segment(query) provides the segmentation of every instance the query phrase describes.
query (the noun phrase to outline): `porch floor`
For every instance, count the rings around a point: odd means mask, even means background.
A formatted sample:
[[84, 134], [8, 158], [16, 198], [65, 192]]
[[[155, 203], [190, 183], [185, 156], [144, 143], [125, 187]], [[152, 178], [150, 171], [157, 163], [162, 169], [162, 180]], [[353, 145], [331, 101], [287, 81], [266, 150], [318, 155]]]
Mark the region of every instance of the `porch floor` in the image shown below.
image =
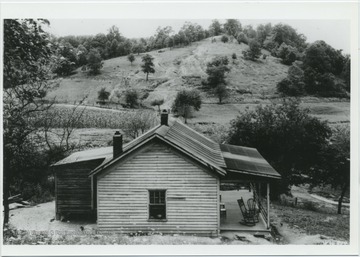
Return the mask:
[[221, 217], [220, 222], [220, 231], [233, 231], [262, 232], [266, 232], [270, 231], [266, 228], [266, 224], [261, 215], [259, 215], [259, 221], [256, 225], [252, 226], [247, 226], [240, 223], [243, 219], [240, 209], [237, 202], [237, 199], [243, 198], [246, 204], [248, 199], [253, 197], [252, 193], [247, 189], [241, 189], [237, 190], [225, 191], [220, 191], [221, 197], [221, 203], [225, 203], [226, 212], [226, 216]]

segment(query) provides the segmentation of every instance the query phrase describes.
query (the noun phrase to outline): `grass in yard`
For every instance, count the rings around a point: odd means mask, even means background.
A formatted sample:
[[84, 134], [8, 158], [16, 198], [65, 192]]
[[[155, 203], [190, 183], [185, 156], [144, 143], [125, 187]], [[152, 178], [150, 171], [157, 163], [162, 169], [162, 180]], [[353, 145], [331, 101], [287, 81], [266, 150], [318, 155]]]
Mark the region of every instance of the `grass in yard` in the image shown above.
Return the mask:
[[275, 215], [278, 219], [277, 226], [281, 225], [281, 223], [285, 223], [290, 226], [291, 229], [299, 229], [309, 235], [316, 235], [318, 234], [338, 239], [339, 240], [349, 240], [349, 235], [350, 231], [349, 226], [349, 214], [340, 215], [302, 209], [286, 206], [279, 205], [274, 203], [272, 206], [272, 215]]

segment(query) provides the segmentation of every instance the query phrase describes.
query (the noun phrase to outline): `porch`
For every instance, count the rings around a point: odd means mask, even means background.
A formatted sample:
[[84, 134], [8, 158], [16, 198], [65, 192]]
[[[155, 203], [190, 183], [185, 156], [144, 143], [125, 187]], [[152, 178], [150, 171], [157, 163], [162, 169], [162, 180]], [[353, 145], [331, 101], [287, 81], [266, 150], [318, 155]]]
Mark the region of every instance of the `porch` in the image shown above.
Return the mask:
[[[227, 231], [246, 232], [270, 232], [270, 227], [268, 222], [267, 209], [267, 201], [258, 196], [255, 186], [252, 183], [250, 187], [242, 187], [238, 189], [228, 190], [220, 190], [220, 202], [225, 205], [226, 213], [222, 213], [220, 217], [220, 231], [223, 232]], [[243, 217], [237, 201], [242, 197], [246, 205], [248, 199], [252, 198], [256, 200], [257, 207], [260, 211], [259, 217], [259, 221], [252, 226], [247, 225], [243, 223]]]

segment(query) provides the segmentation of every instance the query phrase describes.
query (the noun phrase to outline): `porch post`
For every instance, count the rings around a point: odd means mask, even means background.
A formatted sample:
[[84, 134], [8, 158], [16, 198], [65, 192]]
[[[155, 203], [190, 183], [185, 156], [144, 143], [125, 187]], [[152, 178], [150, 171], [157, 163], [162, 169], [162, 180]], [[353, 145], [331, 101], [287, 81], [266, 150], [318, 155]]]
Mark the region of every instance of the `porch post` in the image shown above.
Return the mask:
[[267, 229], [271, 228], [270, 227], [270, 185], [271, 184], [267, 183]]

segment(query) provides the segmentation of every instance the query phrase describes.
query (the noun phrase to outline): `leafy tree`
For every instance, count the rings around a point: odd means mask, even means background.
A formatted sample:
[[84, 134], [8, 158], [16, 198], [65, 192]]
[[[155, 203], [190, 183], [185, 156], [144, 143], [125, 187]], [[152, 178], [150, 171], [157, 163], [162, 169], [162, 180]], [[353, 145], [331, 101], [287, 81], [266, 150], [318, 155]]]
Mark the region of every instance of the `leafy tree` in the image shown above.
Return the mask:
[[304, 81], [304, 73], [298, 63], [294, 63], [293, 65], [289, 67], [287, 77], [281, 81], [277, 84], [277, 91], [287, 96], [299, 96], [305, 94], [305, 85], [303, 81]]
[[176, 113], [181, 116], [185, 118], [185, 123], [187, 123], [187, 119], [192, 109], [196, 110], [196, 111], [200, 110], [202, 101], [201, 102], [201, 97], [199, 91], [195, 90], [183, 90], [179, 92], [178, 92], [176, 96], [175, 100], [172, 106], [172, 109], [174, 113]]
[[125, 91], [125, 101], [128, 107], [131, 108], [136, 108], [138, 105], [139, 96], [137, 91], [135, 90], [130, 89]]
[[151, 55], [147, 54], [146, 55], [142, 57], [143, 65], [141, 66], [144, 73], [146, 73], [146, 81], [148, 81], [148, 77], [149, 73], [155, 73], [155, 69], [153, 68], [154, 66], [153, 62], [154, 58]]
[[255, 39], [257, 36], [257, 32], [253, 29], [252, 25], [248, 25], [243, 28], [243, 32], [247, 37], [247, 38], [251, 39]]
[[222, 100], [228, 96], [228, 91], [225, 84], [221, 84], [217, 85], [214, 89], [214, 94], [218, 97], [219, 103], [220, 105], [222, 102]]
[[276, 188], [277, 194], [288, 192], [290, 185], [302, 183], [304, 175], [309, 174], [315, 166], [319, 164], [321, 150], [327, 145], [327, 141], [331, 134], [330, 128], [326, 122], [310, 116], [308, 109], [302, 109], [299, 104], [300, 101], [284, 99], [282, 104], [278, 105], [274, 104], [265, 106], [260, 105], [255, 110], [251, 111], [247, 110], [235, 119], [231, 121], [231, 126], [229, 136], [229, 143], [232, 144], [257, 148], [261, 154], [282, 176], [281, 184]]
[[88, 54], [87, 59], [87, 67], [89, 70], [89, 74], [96, 75], [100, 73], [100, 69], [103, 67], [103, 63], [102, 58], [98, 50], [96, 49], [91, 49]]
[[222, 27], [219, 21], [215, 19], [215, 21], [214, 19], [209, 27], [210, 35], [213, 36], [217, 36], [221, 34], [222, 32]]
[[296, 48], [289, 46], [284, 43], [282, 43], [278, 49], [277, 52], [277, 56], [282, 59], [282, 63], [288, 65], [290, 65], [296, 60], [297, 56], [297, 52]]
[[259, 43], [255, 40], [253, 40], [249, 42], [249, 49], [245, 51], [243, 51], [243, 54], [245, 59], [249, 59], [254, 61], [260, 57], [261, 55], [261, 47]]
[[264, 25], [262, 24], [258, 25], [256, 29], [257, 39], [259, 43], [263, 46], [265, 39], [270, 35], [272, 28], [271, 23], [268, 23]]
[[237, 58], [237, 57], [236, 53], [233, 53], [232, 56], [233, 63], [235, 63], [235, 61]]
[[228, 64], [229, 63], [228, 58], [225, 56], [221, 57], [215, 57], [211, 62], [207, 63], [206, 73], [208, 74], [207, 83], [208, 81], [208, 86], [212, 89], [216, 88], [218, 85], [222, 84], [226, 84], [225, 78], [225, 74], [230, 71], [230, 67], [229, 69]]
[[238, 20], [234, 19], [227, 19], [224, 25], [224, 29], [227, 34], [234, 37], [238, 34], [237, 33], [241, 31], [241, 24]]
[[227, 43], [229, 40], [230, 39], [226, 36], [224, 34], [221, 38], [221, 40], [223, 43]]
[[135, 62], [135, 58], [134, 54], [130, 53], [127, 57], [128, 59], [131, 63], [131, 66], [134, 60]]
[[345, 81], [346, 89], [349, 93], [350, 92], [351, 70], [351, 61], [350, 56], [347, 56], [346, 59], [343, 70], [341, 75]]
[[240, 32], [237, 37], [237, 40], [239, 44], [244, 43], [244, 44], [248, 44], [248, 39], [246, 35], [244, 34], [246, 33]]
[[329, 45], [322, 41], [316, 41], [308, 47], [305, 51], [305, 55], [303, 59], [304, 65], [305, 68], [309, 67], [321, 74], [326, 73], [332, 73], [335, 75], [339, 75], [342, 71], [345, 63], [345, 59], [341, 52], [336, 50]]
[[11, 183], [21, 174], [31, 176], [36, 180], [40, 177], [29, 168], [38, 158], [35, 142], [31, 136], [36, 130], [36, 115], [52, 107], [40, 100], [45, 97], [49, 86], [48, 82], [50, 69], [49, 66], [53, 50], [53, 46], [47, 33], [43, 30], [42, 26], [49, 25], [49, 21], [41, 19], [40, 20], [26, 19], [22, 20], [16, 19], [4, 19], [4, 39], [3, 98], [3, 116], [4, 120], [3, 139], [3, 194], [4, 216], [4, 224], [9, 223], [9, 204], [8, 200]]
[[151, 102], [151, 106], [158, 106], [158, 110], [160, 114], [160, 107], [163, 103], [164, 105], [164, 99], [156, 99]]
[[86, 48], [81, 44], [77, 47], [76, 52], [77, 62], [79, 66], [82, 66], [87, 64], [87, 56], [88, 52]]
[[54, 67], [53, 72], [60, 76], [66, 76], [70, 75], [73, 71], [75, 67], [75, 63], [66, 58], [61, 56], [56, 59], [56, 62]]
[[100, 102], [100, 103], [104, 104], [107, 99], [108, 101], [110, 94], [110, 92], [106, 91], [106, 88], [104, 87], [99, 91], [98, 92], [98, 98]]
[[123, 131], [128, 135], [133, 138], [136, 138], [154, 126], [159, 123], [155, 113], [152, 111], [144, 110], [140, 110], [142, 111], [130, 112], [128, 113], [126, 119], [124, 119], [124, 123], [122, 126]]
[[341, 193], [338, 202], [338, 214], [341, 214], [342, 204], [345, 193], [349, 190], [350, 182], [350, 128], [345, 126], [346, 127], [338, 127], [334, 129], [333, 134], [331, 138], [331, 143], [329, 144], [323, 149], [320, 163], [310, 174], [310, 182], [312, 186], [323, 185], [330, 185], [334, 188], [340, 188]]
[[[307, 46], [306, 41], [306, 37], [302, 34], [298, 34], [296, 30], [290, 26], [285, 24], [276, 24], [272, 29], [270, 35], [267, 39], [267, 40], [271, 42], [278, 47], [279, 46], [283, 43], [294, 47], [300, 52], [302, 52], [306, 47]], [[272, 48], [267, 50], [272, 51]], [[267, 44], [265, 44], [265, 46], [270, 46]]]

